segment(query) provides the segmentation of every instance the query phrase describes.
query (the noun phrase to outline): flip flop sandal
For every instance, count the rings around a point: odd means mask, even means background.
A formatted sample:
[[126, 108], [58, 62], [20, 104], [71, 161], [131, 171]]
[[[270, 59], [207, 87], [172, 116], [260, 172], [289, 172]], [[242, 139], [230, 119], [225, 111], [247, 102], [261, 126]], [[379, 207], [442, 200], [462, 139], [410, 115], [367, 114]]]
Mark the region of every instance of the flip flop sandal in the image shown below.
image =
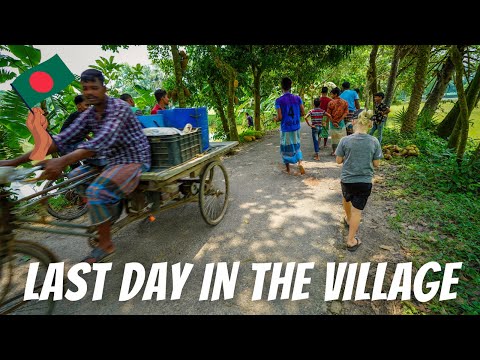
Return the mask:
[[[91, 251], [90, 255], [83, 259], [81, 262], [86, 262], [90, 264], [97, 263], [109, 262], [116, 252], [114, 250], [111, 254], [106, 252], [102, 249], [98, 247]], [[89, 260], [94, 260], [92, 261], [87, 261]]]
[[359, 242], [359, 240], [356, 236], [355, 239], [357, 242], [357, 244], [356, 245], [349, 247], [347, 244], [347, 250], [351, 252], [353, 252], [357, 250], [359, 246], [360, 247], [362, 243], [363, 242]]

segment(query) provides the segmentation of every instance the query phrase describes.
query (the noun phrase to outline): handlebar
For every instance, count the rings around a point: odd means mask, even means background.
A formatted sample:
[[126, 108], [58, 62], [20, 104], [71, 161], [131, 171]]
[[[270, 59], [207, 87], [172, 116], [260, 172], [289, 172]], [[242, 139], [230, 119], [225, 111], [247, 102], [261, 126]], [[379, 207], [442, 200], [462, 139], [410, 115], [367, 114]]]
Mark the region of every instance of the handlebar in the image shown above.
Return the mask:
[[[6, 184], [15, 181], [20, 181], [25, 179], [29, 175], [35, 172], [35, 171], [42, 170], [44, 166], [37, 166], [30, 168], [18, 168], [7, 166], [3, 167], [0, 167], [0, 184]], [[31, 181], [33, 180], [28, 180]]]

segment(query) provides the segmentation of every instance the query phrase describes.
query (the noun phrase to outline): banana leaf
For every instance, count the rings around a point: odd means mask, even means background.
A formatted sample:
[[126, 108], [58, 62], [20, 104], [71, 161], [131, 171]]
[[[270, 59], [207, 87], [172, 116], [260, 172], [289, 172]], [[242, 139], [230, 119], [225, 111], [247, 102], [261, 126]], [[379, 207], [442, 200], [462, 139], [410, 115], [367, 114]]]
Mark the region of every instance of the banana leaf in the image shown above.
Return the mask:
[[27, 64], [29, 68], [33, 67], [39, 64], [41, 59], [41, 50], [37, 49], [30, 45], [8, 45], [8, 48], [11, 53], [19, 58], [23, 63]]
[[27, 107], [20, 98], [14, 91], [10, 90], [0, 94], [0, 124], [17, 139], [24, 139], [33, 142], [31, 134], [26, 125], [26, 121], [29, 111]]

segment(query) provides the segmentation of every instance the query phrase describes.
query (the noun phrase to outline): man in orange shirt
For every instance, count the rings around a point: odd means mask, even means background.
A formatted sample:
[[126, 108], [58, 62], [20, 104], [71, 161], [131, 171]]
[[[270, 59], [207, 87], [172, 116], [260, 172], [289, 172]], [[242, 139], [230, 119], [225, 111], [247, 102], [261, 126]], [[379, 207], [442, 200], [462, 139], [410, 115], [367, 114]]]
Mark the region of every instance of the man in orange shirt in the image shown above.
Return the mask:
[[345, 119], [349, 111], [348, 108], [348, 103], [340, 97], [340, 90], [337, 86], [330, 92], [332, 100], [328, 104], [327, 108], [327, 112], [331, 115], [330, 122], [330, 127], [329, 131], [332, 141], [332, 151], [331, 155], [335, 157], [335, 152], [339, 142], [341, 138], [347, 135], [345, 125]]

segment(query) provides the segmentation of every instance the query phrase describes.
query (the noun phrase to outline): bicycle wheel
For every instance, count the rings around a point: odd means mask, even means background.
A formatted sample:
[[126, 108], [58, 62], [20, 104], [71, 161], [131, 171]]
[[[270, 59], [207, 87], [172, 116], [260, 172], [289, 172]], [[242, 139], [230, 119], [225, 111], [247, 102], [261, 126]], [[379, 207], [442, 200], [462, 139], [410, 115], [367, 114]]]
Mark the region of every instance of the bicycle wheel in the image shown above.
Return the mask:
[[39, 265], [34, 287], [34, 292], [40, 293], [43, 285], [48, 267], [51, 262], [60, 262], [50, 251], [34, 243], [26, 241], [15, 241], [13, 248], [13, 252], [10, 256], [6, 253], [0, 254], [0, 288], [8, 287], [6, 295], [0, 305], [0, 314], [39, 315], [50, 315], [53, 311], [55, 303], [53, 299], [52, 293], [47, 300], [37, 300], [23, 301], [27, 278], [30, 264], [38, 262]]
[[222, 220], [227, 210], [229, 191], [229, 181], [227, 172], [224, 166], [218, 161], [214, 161], [207, 166], [201, 177], [199, 193], [199, 201], [200, 211], [203, 218], [209, 225], [215, 226]]
[[[85, 214], [88, 210], [86, 197], [81, 195], [76, 189], [70, 189], [64, 193], [48, 198], [47, 203], [47, 210], [49, 214], [59, 219], [66, 220], [73, 220]], [[68, 179], [65, 175], [56, 180], [49, 180], [43, 189], [59, 184]], [[62, 190], [61, 187], [52, 191], [54, 193]]]

